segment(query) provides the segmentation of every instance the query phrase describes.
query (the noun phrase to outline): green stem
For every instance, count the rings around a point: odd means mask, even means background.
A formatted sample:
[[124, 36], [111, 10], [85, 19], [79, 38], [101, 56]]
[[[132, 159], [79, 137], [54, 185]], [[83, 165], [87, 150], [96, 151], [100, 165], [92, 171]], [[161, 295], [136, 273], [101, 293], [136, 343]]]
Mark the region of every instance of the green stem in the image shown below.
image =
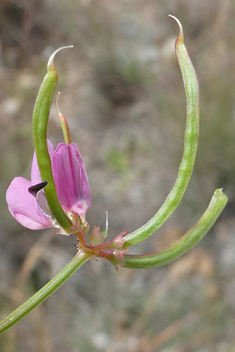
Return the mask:
[[79, 251], [74, 257], [54, 278], [43, 287], [35, 294], [20, 306], [1, 321], [0, 322], [0, 334], [8, 329], [19, 321], [26, 315], [45, 300], [59, 288], [71, 276], [87, 261], [93, 256], [87, 252], [83, 252]]
[[125, 255], [124, 258], [127, 263], [123, 266], [127, 268], [144, 269], [162, 266], [176, 259], [189, 250], [201, 240], [210, 229], [213, 225], [217, 219], [224, 208], [227, 202], [227, 196], [219, 189], [217, 189], [214, 194], [208, 207], [203, 215], [196, 224], [189, 229], [184, 236], [183, 236], [168, 249], [164, 251], [160, 252], [153, 253], [145, 255]]
[[185, 133], [183, 157], [181, 162], [176, 180], [174, 186], [161, 207], [155, 215], [143, 226], [125, 237], [125, 241], [123, 248], [131, 246], [144, 240], [157, 231], [176, 209], [180, 202], [187, 188], [193, 169], [196, 155], [199, 132], [199, 87], [195, 71], [184, 44], [183, 39], [183, 31], [180, 22], [176, 19], [180, 28], [180, 33], [175, 45], [177, 59], [181, 70], [187, 102], [187, 119]]

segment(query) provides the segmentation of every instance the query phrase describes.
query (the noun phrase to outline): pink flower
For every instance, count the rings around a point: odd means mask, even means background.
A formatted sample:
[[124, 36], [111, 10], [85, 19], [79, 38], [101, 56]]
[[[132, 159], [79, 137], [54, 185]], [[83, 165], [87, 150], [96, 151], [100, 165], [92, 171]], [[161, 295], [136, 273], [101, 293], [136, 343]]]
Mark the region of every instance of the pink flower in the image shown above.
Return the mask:
[[[60, 143], [54, 152], [52, 144], [48, 140], [48, 150], [51, 160], [53, 175], [57, 193], [60, 203], [66, 213], [71, 217], [75, 216], [85, 218], [86, 210], [91, 207], [91, 202], [89, 185], [84, 163], [81, 156], [77, 145], [73, 143], [68, 144], [64, 143]], [[31, 182], [22, 177], [18, 177], [14, 178], [7, 190], [6, 199], [10, 212], [17, 221], [24, 226], [30, 229], [37, 230], [54, 226], [53, 218], [50, 212], [47, 204], [44, 195], [37, 201], [33, 195], [28, 192], [29, 188], [42, 182], [36, 158], [36, 154], [34, 153], [31, 170]]]

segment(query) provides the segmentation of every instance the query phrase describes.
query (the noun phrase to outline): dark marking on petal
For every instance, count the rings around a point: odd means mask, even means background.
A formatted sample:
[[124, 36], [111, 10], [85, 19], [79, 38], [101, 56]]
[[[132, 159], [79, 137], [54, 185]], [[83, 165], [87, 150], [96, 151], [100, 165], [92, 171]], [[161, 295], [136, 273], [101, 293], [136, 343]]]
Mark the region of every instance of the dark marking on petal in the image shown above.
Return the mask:
[[28, 192], [34, 196], [36, 197], [38, 193], [39, 192], [46, 187], [48, 183], [47, 181], [44, 181], [40, 183], [32, 186], [28, 188]]

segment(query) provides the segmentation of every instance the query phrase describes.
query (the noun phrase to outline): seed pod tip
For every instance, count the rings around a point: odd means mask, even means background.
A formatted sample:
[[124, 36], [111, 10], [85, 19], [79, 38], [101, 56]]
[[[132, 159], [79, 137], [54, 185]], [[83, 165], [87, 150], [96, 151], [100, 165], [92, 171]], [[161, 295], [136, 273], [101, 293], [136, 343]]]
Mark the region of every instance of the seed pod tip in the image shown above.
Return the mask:
[[169, 14], [169, 17], [173, 18], [178, 24], [179, 26], [179, 31], [180, 29], [179, 33], [178, 40], [183, 43], [184, 41], [183, 28], [181, 24], [181, 23], [178, 18]]
[[47, 68], [48, 72], [51, 71], [55, 70], [54, 62], [54, 58], [56, 54], [60, 51], [64, 49], [71, 48], [75, 47], [72, 45], [68, 46], [64, 46], [59, 48], [53, 52], [48, 61]]

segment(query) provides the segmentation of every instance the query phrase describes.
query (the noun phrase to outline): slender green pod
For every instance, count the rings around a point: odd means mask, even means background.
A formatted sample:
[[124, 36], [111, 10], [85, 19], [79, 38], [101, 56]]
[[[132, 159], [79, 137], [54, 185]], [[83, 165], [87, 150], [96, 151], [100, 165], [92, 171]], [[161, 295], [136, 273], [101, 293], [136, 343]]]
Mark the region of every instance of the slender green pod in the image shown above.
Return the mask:
[[87, 252], [78, 252], [70, 262], [50, 281], [31, 297], [14, 311], [7, 316], [2, 320], [0, 322], [0, 334], [1, 334], [22, 319], [26, 315], [45, 300], [53, 293], [81, 267], [87, 261], [91, 258], [91, 254]]
[[36, 155], [39, 168], [42, 180], [48, 183], [44, 190], [47, 201], [51, 212], [61, 227], [67, 232], [73, 225], [72, 223], [65, 213], [60, 204], [57, 194], [52, 172], [51, 161], [48, 153], [47, 144], [47, 127], [49, 114], [52, 100], [55, 90], [57, 84], [58, 76], [56, 69], [55, 69], [53, 60], [57, 52], [65, 48], [71, 48], [72, 46], [60, 48], [53, 53], [48, 61], [47, 72], [39, 91], [35, 104], [33, 114], [33, 132]]
[[189, 229], [182, 237], [169, 248], [167, 250], [159, 252], [147, 254], [148, 255], [125, 255], [124, 258], [126, 263], [123, 267], [127, 268], [144, 269], [159, 267], [169, 263], [176, 259], [189, 250], [194, 246], [203, 238], [213, 225], [217, 219], [224, 208], [227, 202], [227, 196], [223, 193], [221, 189], [217, 189], [214, 193], [209, 205], [205, 212], [196, 224]]
[[176, 41], [175, 46], [176, 55], [182, 75], [186, 95], [187, 107], [187, 118], [185, 131], [183, 156], [182, 159], [174, 186], [161, 207], [155, 215], [144, 225], [125, 237], [125, 241], [123, 248], [131, 246], [140, 242], [152, 235], [155, 231], [159, 229], [175, 210], [179, 204], [185, 192], [192, 174], [196, 155], [199, 133], [199, 87], [195, 71], [184, 44], [183, 30], [181, 24], [177, 18], [171, 16], [176, 20], [179, 26], [180, 30], [178, 38]]
[[70, 132], [67, 120], [61, 113], [59, 109], [58, 100], [60, 93], [60, 91], [57, 96], [56, 102], [57, 106], [57, 109], [59, 117], [61, 124], [63, 134], [65, 143], [69, 145], [71, 142], [72, 144]]

